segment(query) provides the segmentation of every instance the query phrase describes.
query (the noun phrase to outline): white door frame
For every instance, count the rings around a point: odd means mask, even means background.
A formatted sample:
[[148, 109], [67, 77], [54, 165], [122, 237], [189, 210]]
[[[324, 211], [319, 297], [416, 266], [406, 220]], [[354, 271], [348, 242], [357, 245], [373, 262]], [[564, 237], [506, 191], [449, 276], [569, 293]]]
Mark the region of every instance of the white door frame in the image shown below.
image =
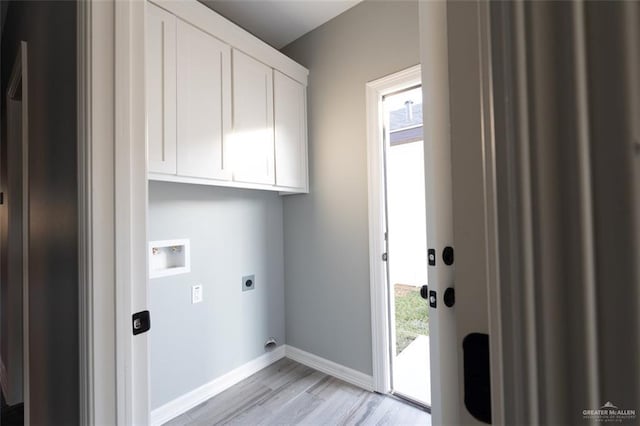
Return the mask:
[[381, 257], [387, 250], [385, 238], [386, 225], [384, 153], [383, 105], [382, 100], [383, 96], [421, 84], [421, 66], [417, 65], [366, 84], [367, 112], [367, 139], [368, 175], [369, 249], [370, 283], [372, 339], [373, 380], [374, 390], [383, 393], [391, 392], [391, 364], [390, 343], [392, 339], [390, 327], [389, 308], [389, 295], [387, 281], [387, 266]]
[[[78, 106], [80, 234], [80, 356], [81, 424], [149, 424], [148, 334], [132, 336], [131, 314], [148, 307], [147, 250], [147, 181], [146, 176], [144, 43], [145, 0], [78, 0]], [[448, 145], [449, 107], [448, 101], [447, 6], [445, 2], [420, 2], [421, 53], [431, 55], [422, 70], [422, 85], [430, 93], [431, 109], [425, 112], [425, 130], [433, 129], [433, 122], [437, 124], [442, 154]], [[379, 256], [383, 253], [381, 205], [382, 171], [369, 167], [369, 203], [370, 235], [375, 234], [370, 251], [374, 387], [383, 393], [389, 390], [389, 351], [385, 349], [389, 327], [380, 323], [386, 296], [376, 291], [384, 282], [384, 267]], [[433, 392], [432, 411], [434, 423], [457, 423], [460, 408], [456, 360], [452, 360], [453, 370], [434, 364], [446, 360], [434, 355], [432, 346], [431, 366], [450, 382], [446, 392], [439, 394]], [[382, 131], [368, 125], [369, 164], [383, 146], [377, 142], [372, 150], [371, 138]], [[369, 123], [380, 123], [378, 113], [370, 108], [367, 112]], [[445, 240], [428, 231], [429, 239], [438, 238], [438, 244], [450, 241], [450, 234]], [[485, 6], [480, 6], [482, 24], [489, 20]], [[492, 367], [499, 362], [492, 338]], [[481, 47], [486, 47], [486, 33], [482, 33]], [[488, 60], [479, 74], [491, 68]], [[497, 291], [490, 297], [494, 303], [499, 296]], [[492, 322], [492, 333], [500, 324]], [[444, 207], [451, 209], [450, 199]], [[454, 320], [450, 328], [455, 332]]]
[[147, 183], [145, 129], [144, 48], [145, 2], [137, 0], [78, 0], [78, 144], [80, 284], [79, 306], [80, 362], [80, 420], [82, 424], [144, 425], [149, 423], [148, 333], [132, 336], [132, 313], [147, 309]]

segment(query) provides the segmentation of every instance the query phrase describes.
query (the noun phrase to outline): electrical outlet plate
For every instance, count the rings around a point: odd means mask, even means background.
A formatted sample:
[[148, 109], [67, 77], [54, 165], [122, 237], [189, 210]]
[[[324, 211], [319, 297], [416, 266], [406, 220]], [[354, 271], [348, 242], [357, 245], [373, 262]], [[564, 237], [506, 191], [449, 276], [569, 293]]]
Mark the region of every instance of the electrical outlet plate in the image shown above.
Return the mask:
[[201, 284], [197, 284], [197, 285], [192, 286], [192, 304], [194, 304], [202, 302], [203, 298], [203, 289]]
[[243, 276], [242, 279], [242, 291], [247, 291], [255, 289], [255, 275], [249, 275], [247, 276]]

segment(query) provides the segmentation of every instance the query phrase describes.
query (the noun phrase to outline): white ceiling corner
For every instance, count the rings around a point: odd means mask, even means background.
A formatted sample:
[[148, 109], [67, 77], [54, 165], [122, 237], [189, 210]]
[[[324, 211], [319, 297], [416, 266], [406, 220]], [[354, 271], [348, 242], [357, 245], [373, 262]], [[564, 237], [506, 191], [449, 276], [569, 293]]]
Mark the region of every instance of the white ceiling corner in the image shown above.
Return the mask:
[[207, 6], [274, 47], [280, 49], [305, 34], [337, 16], [363, 0], [198, 0]]

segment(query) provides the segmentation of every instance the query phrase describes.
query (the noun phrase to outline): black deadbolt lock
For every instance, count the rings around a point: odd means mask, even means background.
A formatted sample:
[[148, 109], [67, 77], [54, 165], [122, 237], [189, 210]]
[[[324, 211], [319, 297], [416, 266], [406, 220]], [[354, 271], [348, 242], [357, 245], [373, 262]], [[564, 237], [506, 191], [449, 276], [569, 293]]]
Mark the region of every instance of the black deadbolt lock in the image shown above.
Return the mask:
[[436, 264], [436, 253], [435, 249], [428, 249], [428, 265], [431, 266], [435, 266]]
[[450, 287], [445, 290], [443, 298], [444, 302], [444, 304], [448, 307], [452, 307], [455, 303], [455, 289]]
[[249, 280], [246, 280], [245, 285], [246, 287], [250, 287], [254, 284], [253, 283], [251, 279], [247, 279]]
[[443, 261], [446, 265], [451, 266], [454, 262], [454, 251], [452, 247], [448, 246], [444, 248], [442, 256], [443, 257]]
[[437, 295], [436, 291], [431, 290], [430, 292], [429, 290], [429, 306], [432, 308], [436, 308], [437, 306]]

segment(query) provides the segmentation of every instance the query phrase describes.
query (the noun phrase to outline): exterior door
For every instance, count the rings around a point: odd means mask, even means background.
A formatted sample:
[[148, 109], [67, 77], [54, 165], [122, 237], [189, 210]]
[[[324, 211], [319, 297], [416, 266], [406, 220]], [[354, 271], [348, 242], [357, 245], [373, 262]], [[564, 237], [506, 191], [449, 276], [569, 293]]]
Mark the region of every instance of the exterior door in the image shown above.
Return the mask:
[[[489, 290], [496, 277], [492, 262], [497, 262], [494, 235], [495, 214], [493, 210], [491, 137], [490, 133], [487, 76], [488, 61], [486, 32], [488, 23], [487, 9], [479, 2], [420, 2], [421, 54], [424, 91], [425, 165], [427, 199], [431, 200], [427, 215], [427, 228], [429, 255], [430, 332], [432, 341], [437, 340], [431, 347], [432, 410], [433, 424], [465, 424], [502, 423], [496, 409], [498, 401], [492, 367], [499, 367], [494, 361], [500, 359], [489, 348]], [[491, 346], [500, 338], [496, 333], [491, 336]]]

